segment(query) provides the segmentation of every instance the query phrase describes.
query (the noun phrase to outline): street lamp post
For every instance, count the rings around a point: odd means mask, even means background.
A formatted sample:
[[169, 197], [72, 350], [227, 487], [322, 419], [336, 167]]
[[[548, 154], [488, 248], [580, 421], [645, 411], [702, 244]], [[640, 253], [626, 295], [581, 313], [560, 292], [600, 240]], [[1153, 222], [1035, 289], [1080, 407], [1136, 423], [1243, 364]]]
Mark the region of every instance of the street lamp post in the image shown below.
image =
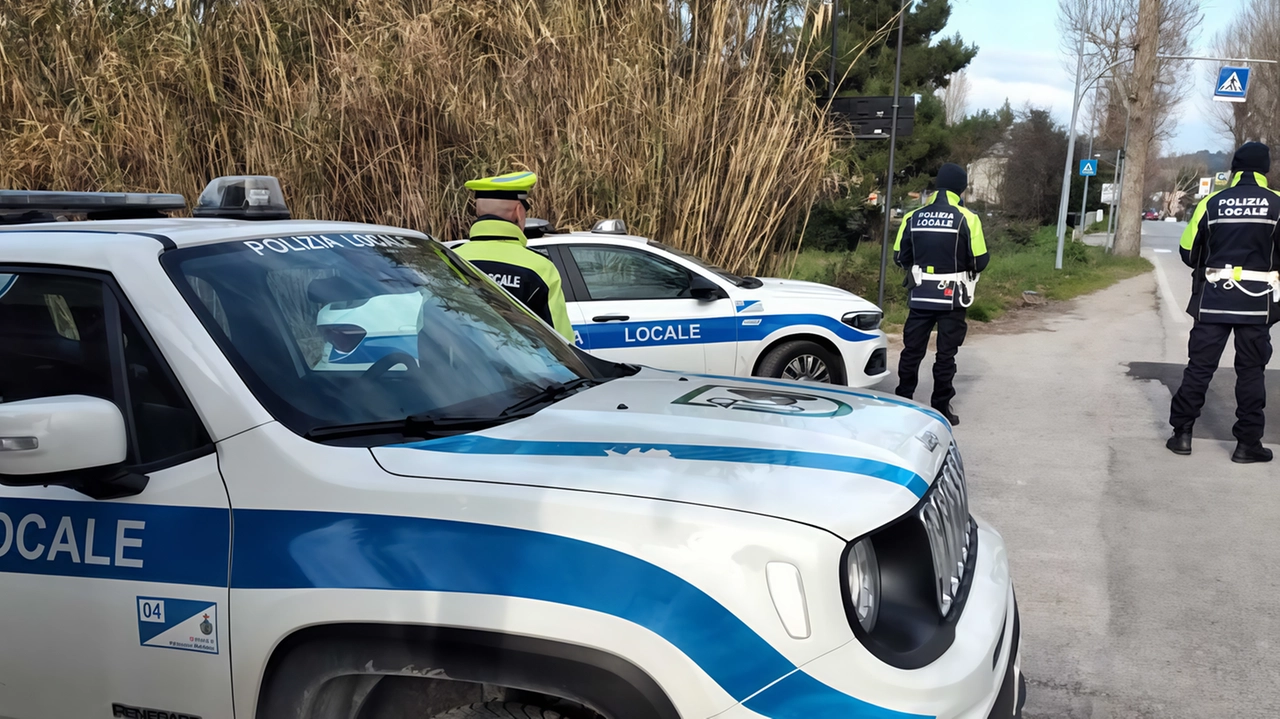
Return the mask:
[[1055, 269], [1062, 269], [1063, 262], [1064, 239], [1070, 188], [1071, 164], [1073, 159], [1076, 139], [1074, 130], [1081, 101], [1082, 88], [1081, 79], [1083, 73], [1085, 34], [1082, 27], [1078, 43], [1078, 57], [1072, 113], [1069, 128], [1069, 138], [1066, 163], [1064, 169], [1058, 217], [1057, 230], [1058, 240], [1055, 261]]

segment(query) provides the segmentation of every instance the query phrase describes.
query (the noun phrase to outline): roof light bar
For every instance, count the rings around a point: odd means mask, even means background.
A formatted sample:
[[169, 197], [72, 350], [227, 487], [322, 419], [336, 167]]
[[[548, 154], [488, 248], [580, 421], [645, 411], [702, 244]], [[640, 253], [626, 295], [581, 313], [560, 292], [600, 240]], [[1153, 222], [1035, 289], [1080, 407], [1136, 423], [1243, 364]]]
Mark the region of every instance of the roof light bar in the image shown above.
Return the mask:
[[591, 233], [604, 234], [627, 235], [627, 228], [625, 222], [619, 219], [605, 219], [597, 222], [593, 227]]
[[219, 177], [210, 182], [202, 192], [192, 212], [194, 217], [251, 220], [291, 220], [291, 213], [284, 201], [283, 195], [278, 179], [270, 176], [246, 176]]
[[0, 190], [0, 223], [57, 221], [60, 216], [85, 216], [89, 219], [128, 219], [161, 217], [164, 212], [186, 210], [186, 201], [181, 195], [157, 193], [79, 192], [8, 190]]

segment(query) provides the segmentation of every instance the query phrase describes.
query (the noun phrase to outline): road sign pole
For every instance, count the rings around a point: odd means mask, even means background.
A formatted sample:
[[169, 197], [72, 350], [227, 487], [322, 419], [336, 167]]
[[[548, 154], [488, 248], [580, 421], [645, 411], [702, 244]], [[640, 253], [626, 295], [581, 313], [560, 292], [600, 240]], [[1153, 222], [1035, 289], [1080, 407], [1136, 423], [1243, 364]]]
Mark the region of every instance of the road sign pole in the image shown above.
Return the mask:
[[[1092, 176], [1087, 174], [1084, 177], [1084, 188], [1081, 202], [1080, 223], [1081, 240], [1083, 241], [1087, 225], [1085, 214], [1087, 210], [1087, 205], [1089, 182]], [[1090, 136], [1088, 149], [1086, 157], [1090, 161], [1094, 160], [1093, 154], [1094, 132], [1096, 125], [1096, 120], [1094, 124], [1090, 129]], [[1096, 175], [1098, 165], [1094, 164], [1094, 172]], [[1094, 114], [1096, 119], [1096, 104]]]
[[892, 199], [896, 144], [898, 128], [900, 97], [900, 86], [905, 17], [907, 10], [914, 0], [907, 0], [900, 9], [899, 20], [897, 53], [894, 84], [894, 97], [887, 178], [887, 187], [884, 206], [884, 232], [883, 232], [877, 305], [883, 310], [884, 306], [888, 254], [891, 240]]
[[1117, 150], [1115, 164], [1113, 167], [1113, 185], [1116, 191], [1117, 195], [1112, 198], [1113, 201], [1109, 204], [1110, 216], [1108, 219], [1108, 236], [1105, 248], [1109, 251], [1113, 243], [1116, 226], [1118, 201], [1120, 166], [1123, 150]]

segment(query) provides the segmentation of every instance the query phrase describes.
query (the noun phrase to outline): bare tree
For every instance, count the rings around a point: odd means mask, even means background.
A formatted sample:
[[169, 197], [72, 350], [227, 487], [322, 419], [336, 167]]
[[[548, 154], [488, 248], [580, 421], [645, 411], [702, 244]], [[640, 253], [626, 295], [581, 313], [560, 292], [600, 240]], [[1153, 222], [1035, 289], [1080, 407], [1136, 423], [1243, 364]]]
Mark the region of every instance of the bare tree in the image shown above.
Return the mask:
[[950, 76], [949, 85], [940, 91], [944, 103], [946, 124], [950, 126], [954, 126], [964, 120], [967, 115], [970, 90], [970, 84], [966, 71], [962, 70]]
[[1188, 55], [1203, 18], [1199, 0], [1059, 0], [1059, 25], [1063, 32], [1063, 43], [1071, 48], [1071, 60], [1074, 65], [1076, 44], [1083, 35], [1086, 47], [1086, 73], [1089, 78], [1103, 73], [1109, 65], [1116, 64], [1104, 80], [1105, 108], [1102, 134], [1107, 145], [1117, 146], [1129, 136], [1119, 231], [1115, 246], [1117, 254], [1137, 256], [1140, 245], [1140, 207], [1146, 200], [1142, 189], [1146, 183], [1147, 159], [1155, 142], [1168, 138], [1177, 123], [1172, 111], [1186, 95], [1190, 86], [1190, 69], [1185, 61], [1160, 60], [1159, 55]]
[[1156, 111], [1159, 38], [1161, 13], [1166, 2], [1176, 2], [1180, 0], [1140, 0], [1133, 68], [1130, 113], [1130, 141], [1126, 156], [1126, 167], [1122, 182], [1117, 234], [1114, 247], [1115, 253], [1121, 256], [1138, 256], [1141, 244], [1141, 205], [1145, 202], [1144, 192], [1148, 155], [1154, 143], [1158, 122]]
[[[1214, 110], [1221, 131], [1237, 147], [1247, 141], [1254, 140], [1270, 144], [1280, 142], [1280, 65], [1259, 64], [1252, 67], [1248, 99], [1242, 103], [1214, 103]], [[1225, 57], [1280, 59], [1280, 4], [1274, 0], [1247, 0], [1234, 22], [1216, 38], [1215, 51]], [[1216, 81], [1217, 66], [1209, 70]], [[1279, 169], [1272, 179], [1280, 176]]]
[[[1086, 49], [1085, 73], [1088, 78], [1100, 74], [1110, 65], [1119, 62], [1100, 83], [1098, 102], [1101, 121], [1100, 136], [1106, 145], [1117, 147], [1124, 141], [1129, 100], [1134, 96], [1133, 60], [1138, 42], [1138, 20], [1140, 0], [1059, 0], [1059, 24], [1071, 71], [1075, 69], [1077, 42], [1083, 32]], [[1158, 53], [1164, 55], [1188, 55], [1196, 38], [1203, 18], [1200, 0], [1159, 0], [1157, 19]], [[1154, 98], [1155, 136], [1168, 140], [1176, 128], [1174, 110], [1191, 89], [1192, 68], [1186, 61], [1158, 60]]]

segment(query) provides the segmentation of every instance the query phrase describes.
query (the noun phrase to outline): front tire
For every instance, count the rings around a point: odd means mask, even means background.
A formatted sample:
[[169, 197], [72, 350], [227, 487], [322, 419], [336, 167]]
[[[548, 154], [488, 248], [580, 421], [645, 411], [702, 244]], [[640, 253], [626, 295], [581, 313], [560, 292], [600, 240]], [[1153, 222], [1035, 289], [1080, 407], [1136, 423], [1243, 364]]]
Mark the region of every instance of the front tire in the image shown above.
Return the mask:
[[756, 375], [760, 376], [799, 381], [808, 381], [842, 385], [846, 382], [841, 359], [823, 346], [809, 340], [794, 340], [780, 345], [770, 350], [759, 364]]

